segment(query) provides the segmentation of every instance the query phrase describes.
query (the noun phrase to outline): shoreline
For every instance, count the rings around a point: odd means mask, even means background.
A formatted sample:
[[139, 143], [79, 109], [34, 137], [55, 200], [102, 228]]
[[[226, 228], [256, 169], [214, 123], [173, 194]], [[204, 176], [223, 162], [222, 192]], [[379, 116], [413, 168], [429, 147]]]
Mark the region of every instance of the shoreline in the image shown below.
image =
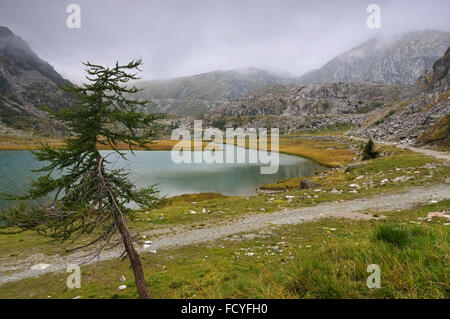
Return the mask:
[[[312, 145], [299, 137], [300, 141], [287, 143], [285, 139], [281, 138], [280, 141], [278, 153], [289, 155], [297, 156], [308, 159], [322, 166], [329, 168], [335, 168], [350, 163], [356, 154], [349, 149], [331, 149], [325, 146], [320, 147], [319, 143], [315, 143]], [[33, 143], [24, 143], [20, 139], [16, 143], [0, 144], [0, 151], [21, 150], [35, 150], [39, 148], [41, 143], [47, 143], [51, 146], [58, 148], [62, 148], [66, 144], [61, 140], [51, 139], [45, 140], [46, 139]], [[140, 147], [134, 147], [133, 150], [141, 150], [145, 151], [160, 150], [170, 150], [181, 140], [165, 140], [155, 140], [150, 144], [147, 145], [149, 149], [147, 149]], [[117, 150], [129, 150], [129, 146], [122, 144], [117, 145]], [[113, 150], [108, 148], [103, 145], [99, 145], [99, 150]], [[248, 143], [245, 145], [239, 145], [236, 140], [235, 145], [249, 149]], [[203, 148], [210, 143], [207, 141], [203, 141], [202, 148]], [[191, 140], [190, 145], [191, 149], [193, 149], [193, 143]], [[270, 142], [267, 149], [270, 151]]]

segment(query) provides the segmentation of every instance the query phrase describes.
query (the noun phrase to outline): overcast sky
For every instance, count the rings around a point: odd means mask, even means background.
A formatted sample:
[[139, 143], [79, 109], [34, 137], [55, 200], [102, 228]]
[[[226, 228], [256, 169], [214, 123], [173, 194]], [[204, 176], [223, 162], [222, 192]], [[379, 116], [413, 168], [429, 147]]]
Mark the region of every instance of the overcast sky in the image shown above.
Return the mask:
[[[117, 60], [124, 63], [135, 57], [142, 57], [144, 62], [143, 75], [145, 79], [163, 78], [194, 74], [216, 70], [243, 68], [250, 66], [298, 75], [319, 67], [338, 54], [358, 45], [369, 38], [381, 34], [398, 33], [428, 28], [450, 31], [450, 0], [324, 0], [153, 0], [97, 0], [93, 1], [75, 0], [0, 0], [0, 25], [6, 26], [25, 40], [40, 57], [54, 66], [57, 71], [70, 80], [77, 81], [82, 77], [81, 61], [112, 65]], [[66, 25], [66, 8], [71, 2], [81, 6], [81, 29], [69, 29]], [[381, 29], [370, 29], [365, 25], [368, 14], [365, 9], [373, 2], [381, 6]]]

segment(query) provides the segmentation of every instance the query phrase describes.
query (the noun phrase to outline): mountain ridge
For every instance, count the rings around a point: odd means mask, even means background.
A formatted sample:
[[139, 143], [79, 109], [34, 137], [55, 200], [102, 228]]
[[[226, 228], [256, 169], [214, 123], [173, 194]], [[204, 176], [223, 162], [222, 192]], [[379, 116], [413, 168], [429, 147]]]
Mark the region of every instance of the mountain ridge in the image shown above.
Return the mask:
[[411, 32], [385, 36], [374, 37], [351, 49], [342, 53], [329, 61], [323, 67], [308, 72], [297, 79], [299, 84], [313, 83], [358, 82], [371, 82], [391, 84], [411, 85], [415, 83], [430, 70], [434, 62], [442, 56], [450, 43], [450, 32], [436, 30], [421, 30]]
[[71, 94], [61, 91], [58, 86], [68, 82], [63, 77], [56, 72], [50, 64], [40, 59], [24, 40], [17, 36], [8, 28], [0, 26], [0, 125], [21, 130], [33, 130], [49, 132], [60, 132], [63, 128], [60, 124], [53, 121], [49, 121], [47, 114], [40, 109], [44, 106], [48, 106], [51, 109], [58, 109], [68, 105], [74, 99]]
[[295, 79], [283, 75], [252, 67], [244, 69], [230, 70], [223, 71], [219, 70], [189, 76], [167, 79], [139, 82], [137, 86], [144, 88], [139, 97], [153, 100], [150, 111], [166, 112], [181, 115], [198, 115], [212, 110], [222, 104], [231, 102], [243, 94], [247, 93], [256, 88], [268, 85], [285, 84], [292, 83]]

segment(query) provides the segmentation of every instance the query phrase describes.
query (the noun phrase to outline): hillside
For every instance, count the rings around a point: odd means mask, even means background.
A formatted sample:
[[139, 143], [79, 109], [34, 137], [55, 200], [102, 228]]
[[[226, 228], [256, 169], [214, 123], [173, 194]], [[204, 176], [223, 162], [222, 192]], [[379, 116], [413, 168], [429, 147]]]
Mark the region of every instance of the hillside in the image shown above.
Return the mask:
[[366, 137], [371, 136], [377, 139], [402, 141], [409, 144], [417, 141], [423, 143], [435, 141], [441, 139], [448, 139], [448, 117], [450, 113], [450, 76], [449, 72], [450, 64], [450, 48], [448, 48], [445, 54], [433, 64], [433, 68], [423, 81], [419, 82], [415, 87], [410, 88], [411, 91], [406, 99], [399, 103], [395, 103], [377, 111], [372, 113], [368, 119], [361, 128], [355, 131], [356, 134]]
[[390, 36], [382, 36], [373, 38], [358, 46], [336, 57], [319, 69], [309, 72], [298, 79], [298, 83], [356, 82], [375, 82], [379, 83], [409, 85], [414, 84], [430, 70], [434, 62], [441, 57], [450, 45], [450, 33], [432, 30], [423, 30]]
[[149, 110], [160, 112], [184, 115], [198, 115], [209, 111], [220, 105], [234, 100], [243, 94], [245, 94], [256, 88], [269, 85], [286, 84], [292, 82], [292, 78], [282, 76], [262, 70], [254, 68], [249, 68], [242, 70], [216, 71], [196, 75], [165, 80], [160, 80], [141, 82], [139, 86], [144, 89], [141, 93], [141, 97], [153, 100]]
[[47, 120], [46, 114], [41, 111], [42, 106], [46, 105], [52, 109], [57, 109], [66, 105], [71, 101], [72, 97], [67, 94], [62, 92], [57, 86], [63, 84], [65, 81], [48, 63], [40, 59], [32, 50], [24, 40], [14, 34], [8, 28], [0, 26], [0, 126], [4, 131], [8, 128], [23, 130], [56, 131], [60, 130], [61, 126]]
[[383, 106], [385, 102], [396, 100], [402, 91], [402, 87], [370, 83], [363, 83], [355, 84], [343, 83], [335, 84], [321, 84], [295, 85], [266, 87], [257, 89], [248, 94], [242, 96], [235, 102], [223, 106], [216, 111], [225, 116], [250, 115], [291, 115], [295, 116], [325, 114], [347, 114], [352, 113], [361, 114]]

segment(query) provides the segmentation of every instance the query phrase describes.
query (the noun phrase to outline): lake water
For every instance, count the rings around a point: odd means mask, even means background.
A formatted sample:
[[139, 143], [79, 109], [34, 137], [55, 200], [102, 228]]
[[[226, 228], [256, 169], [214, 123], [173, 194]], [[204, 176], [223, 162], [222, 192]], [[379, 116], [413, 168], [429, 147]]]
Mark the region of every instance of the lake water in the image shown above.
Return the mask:
[[[134, 156], [129, 152], [127, 161], [116, 156], [108, 157], [111, 168], [125, 167], [130, 170], [130, 179], [134, 181], [138, 187], [142, 187], [157, 184], [161, 195], [172, 196], [189, 193], [210, 192], [216, 192], [228, 195], [254, 195], [258, 186], [291, 177], [311, 176], [322, 167], [314, 162], [304, 158], [279, 153], [279, 168], [277, 173], [268, 175], [261, 174], [260, 167], [267, 165], [259, 163], [249, 164], [239, 164], [235, 163], [229, 164], [190, 164], [186, 163], [176, 164], [172, 161], [170, 151], [137, 151]], [[6, 192], [14, 194], [22, 194], [29, 184], [31, 179], [36, 177], [37, 173], [29, 171], [42, 166], [29, 151], [0, 151], [0, 192]], [[10, 202], [0, 199], [0, 208], [8, 207]], [[259, 152], [255, 150], [245, 150], [248, 159], [249, 152]], [[239, 147], [229, 145], [225, 147], [234, 147], [236, 152]], [[111, 151], [103, 151], [104, 156]]]

